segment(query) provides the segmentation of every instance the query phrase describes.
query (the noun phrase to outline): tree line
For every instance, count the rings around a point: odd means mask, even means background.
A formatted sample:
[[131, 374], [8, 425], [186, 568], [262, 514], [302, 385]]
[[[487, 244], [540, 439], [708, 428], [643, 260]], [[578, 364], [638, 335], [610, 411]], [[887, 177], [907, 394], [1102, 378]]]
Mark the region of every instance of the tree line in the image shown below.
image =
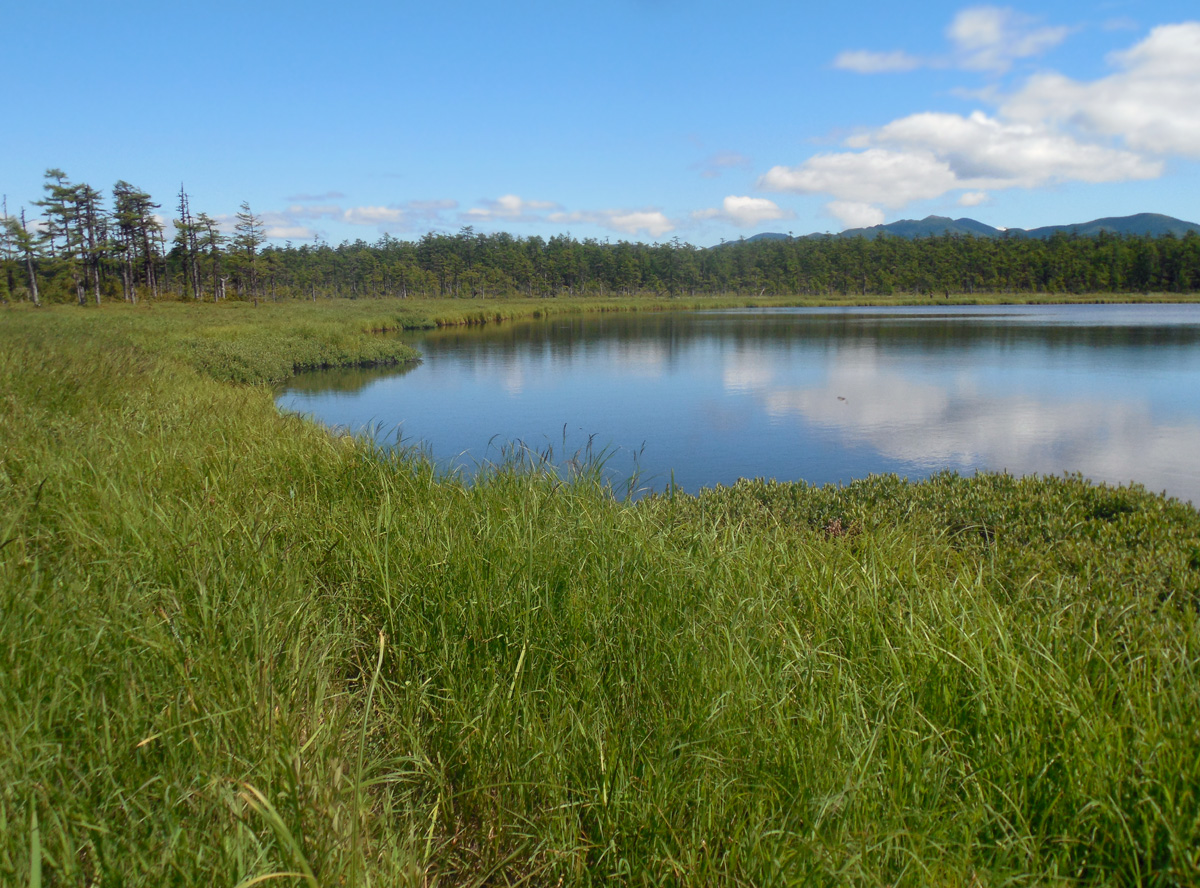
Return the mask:
[[192, 214], [189, 197], [181, 184], [171, 224], [175, 233], [168, 247], [163, 216], [156, 212], [162, 207], [146, 192], [121, 179], [114, 184], [107, 206], [102, 192], [85, 183], [73, 184], [62, 170], [53, 167], [45, 172], [42, 198], [32, 204], [40, 213], [32, 223], [23, 207], [18, 214], [10, 214], [5, 197], [0, 220], [0, 300], [27, 299], [38, 305], [43, 300], [101, 304], [105, 298], [119, 298], [131, 303], [165, 296], [226, 299], [228, 282], [234, 279], [237, 295], [257, 298], [259, 252], [267, 240], [262, 220], [243, 202], [232, 236], [221, 231], [216, 220], [203, 212]]
[[209, 214], [194, 211], [182, 185], [172, 208], [173, 237], [168, 244], [160, 204], [125, 180], [115, 183], [107, 206], [101, 193], [87, 184], [73, 184], [60, 169], [47, 170], [36, 226], [23, 210], [11, 216], [5, 202], [0, 230], [0, 299], [89, 303], [113, 299], [193, 299], [444, 297], [672, 295], [869, 296], [901, 295], [1184, 292], [1200, 291], [1200, 235], [1149, 237], [1102, 234], [1092, 237], [1058, 233], [1045, 240], [1016, 235], [994, 238], [948, 235], [912, 239], [826, 236], [732, 241], [706, 250], [677, 239], [662, 243], [577, 239], [567, 234], [547, 238], [480, 233], [467, 226], [454, 234], [430, 232], [412, 242], [384, 235], [378, 241], [269, 245], [263, 221], [243, 202], [232, 232], [224, 232]]

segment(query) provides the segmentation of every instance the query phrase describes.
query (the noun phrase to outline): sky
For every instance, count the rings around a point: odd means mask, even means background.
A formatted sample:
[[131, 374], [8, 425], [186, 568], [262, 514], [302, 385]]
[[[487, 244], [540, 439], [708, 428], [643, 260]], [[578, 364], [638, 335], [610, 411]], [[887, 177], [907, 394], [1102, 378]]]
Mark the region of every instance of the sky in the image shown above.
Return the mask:
[[193, 207], [227, 223], [246, 201], [278, 242], [415, 239], [427, 232], [484, 232], [708, 245], [765, 231], [805, 234], [934, 215], [973, 218], [998, 227], [1030, 228], [1147, 211], [1200, 221], [1200, 9], [1193, 0], [981, 4], [668, 0], [608, 0], [604, 2], [270, 2], [211, 0], [203, 4], [0, 0], [0, 60], [9, 76], [0, 149], [0, 185], [10, 212], [35, 213], [45, 170], [54, 166], [106, 193], [121, 178], [154, 195], [168, 220], [182, 183]]

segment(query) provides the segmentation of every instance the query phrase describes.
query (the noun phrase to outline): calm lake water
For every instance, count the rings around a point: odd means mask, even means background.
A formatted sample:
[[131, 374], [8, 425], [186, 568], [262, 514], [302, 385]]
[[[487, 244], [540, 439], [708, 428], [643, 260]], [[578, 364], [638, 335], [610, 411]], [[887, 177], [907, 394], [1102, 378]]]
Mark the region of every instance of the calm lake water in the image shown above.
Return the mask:
[[425, 357], [421, 365], [402, 370], [321, 372], [300, 376], [278, 399], [280, 406], [353, 431], [369, 430], [385, 443], [424, 444], [442, 465], [468, 469], [501, 458], [503, 445], [520, 442], [561, 462], [587, 446], [605, 450], [616, 487], [637, 472], [637, 486], [662, 489], [672, 481], [687, 491], [748, 477], [842, 483], [874, 473], [893, 472], [916, 479], [941, 470], [1005, 470], [1013, 474], [1078, 472], [1097, 481], [1134, 482], [1200, 504], [1200, 305], [1145, 305], [753, 310], [592, 315], [429, 332], [411, 338]]

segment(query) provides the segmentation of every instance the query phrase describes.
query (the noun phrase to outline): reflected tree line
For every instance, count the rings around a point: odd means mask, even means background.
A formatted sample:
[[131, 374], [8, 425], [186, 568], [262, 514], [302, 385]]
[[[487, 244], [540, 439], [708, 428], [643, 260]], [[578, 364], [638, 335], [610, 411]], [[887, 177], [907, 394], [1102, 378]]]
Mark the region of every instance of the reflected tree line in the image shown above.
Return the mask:
[[244, 202], [229, 231], [204, 212], [194, 213], [183, 186], [166, 211], [149, 194], [122, 180], [113, 185], [109, 199], [87, 184], [73, 184], [62, 170], [46, 171], [43, 198], [34, 203], [35, 212], [4, 210], [0, 222], [0, 300], [100, 303], [107, 299], [285, 299], [416, 297], [455, 298], [609, 296], [641, 294], [675, 296], [740, 295], [831, 297], [964, 294], [1179, 293], [1200, 291], [1200, 235], [1149, 237], [1102, 234], [1092, 237], [1058, 233], [1045, 240], [1018, 235], [991, 238], [951, 235], [913, 239], [822, 236], [727, 242], [706, 250], [676, 238], [663, 244], [638, 242], [478, 233], [468, 226], [453, 234], [431, 232], [411, 242], [385, 235], [376, 241], [270, 245], [262, 219]]
[[443, 352], [480, 359], [546, 352], [554, 356], [569, 355], [602, 344], [606, 346], [635, 346], [651, 341], [669, 350], [703, 341], [758, 354], [764, 348], [825, 349], [830, 342], [927, 355], [974, 348], [1050, 350], [1153, 349], [1160, 356], [1168, 350], [1193, 350], [1200, 346], [1200, 326], [1168, 322], [1130, 325], [1118, 323], [1013, 323], [1012, 316], [986, 309], [970, 315], [971, 323], [962, 323], [964, 316], [958, 309], [899, 317], [886, 308], [876, 313], [869, 309], [846, 314], [839, 308], [798, 313], [736, 313], [736, 322], [730, 323], [725, 313], [693, 312], [647, 312], [551, 315], [549, 320], [528, 320], [466, 328], [454, 325], [419, 332], [419, 349], [427, 356]]

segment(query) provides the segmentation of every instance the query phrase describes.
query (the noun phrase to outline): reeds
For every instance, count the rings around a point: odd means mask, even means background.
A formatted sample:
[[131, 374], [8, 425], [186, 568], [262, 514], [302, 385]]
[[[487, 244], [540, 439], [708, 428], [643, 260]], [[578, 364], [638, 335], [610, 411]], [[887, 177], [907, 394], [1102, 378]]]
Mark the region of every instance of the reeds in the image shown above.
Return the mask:
[[[389, 452], [276, 412], [266, 386], [234, 386], [211, 377], [272, 381], [315, 340], [334, 363], [377, 354], [361, 315], [286, 315], [296, 305], [220, 314], [225, 333], [198, 331], [190, 310], [10, 312], [0, 326], [0, 884], [595, 884], [1189, 884], [1200, 880], [1200, 517], [1193, 508], [1132, 488], [1105, 488], [1074, 479], [940, 476], [921, 484], [875, 477], [838, 489], [750, 481], [693, 497], [676, 493], [631, 501], [586, 461], [568, 478], [537, 461], [503, 460], [471, 482], [441, 473], [417, 452]], [[195, 357], [207, 336], [216, 351], [245, 342], [240, 377]]]

